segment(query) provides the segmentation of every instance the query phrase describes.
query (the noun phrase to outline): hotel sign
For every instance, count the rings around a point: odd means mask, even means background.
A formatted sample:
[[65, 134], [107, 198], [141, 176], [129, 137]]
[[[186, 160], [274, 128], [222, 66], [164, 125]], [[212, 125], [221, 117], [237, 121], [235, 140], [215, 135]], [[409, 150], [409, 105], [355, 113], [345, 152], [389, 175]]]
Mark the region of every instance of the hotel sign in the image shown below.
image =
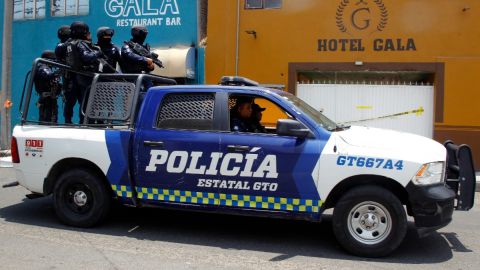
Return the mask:
[[330, 39], [320, 38], [318, 41], [318, 51], [322, 52], [353, 51], [365, 51], [368, 49], [375, 51], [416, 51], [417, 47], [413, 38], [401, 39], [403, 38], [375, 38], [373, 41], [360, 38], [355, 38], [355, 36], [371, 36], [378, 32], [382, 32], [388, 27], [389, 19], [389, 11], [383, 0], [341, 0], [336, 12], [335, 17], [336, 26], [340, 32], [352, 37], [353, 38]]

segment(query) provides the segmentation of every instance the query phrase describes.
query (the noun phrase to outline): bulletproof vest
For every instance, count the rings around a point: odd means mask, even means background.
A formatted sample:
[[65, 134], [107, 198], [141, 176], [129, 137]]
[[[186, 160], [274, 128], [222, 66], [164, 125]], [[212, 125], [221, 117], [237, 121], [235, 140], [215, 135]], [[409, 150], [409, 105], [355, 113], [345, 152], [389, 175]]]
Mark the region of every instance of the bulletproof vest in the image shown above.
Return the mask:
[[76, 39], [66, 43], [66, 63], [74, 69], [77, 70], [82, 70], [83, 68], [82, 61], [80, 57], [80, 53], [78, 49], [78, 44], [81, 40]]
[[55, 53], [56, 57], [57, 58], [59, 62], [66, 64], [67, 48], [67, 43], [59, 43], [55, 49]]
[[47, 73], [51, 72], [51, 68], [48, 66], [44, 64], [39, 64], [36, 71], [36, 74], [34, 82], [35, 86], [35, 90], [40, 94], [52, 91], [53, 84], [55, 83], [55, 79], [53, 78], [47, 78]]
[[116, 67], [117, 63], [119, 60], [120, 53], [118, 48], [113, 45], [104, 46], [100, 46], [98, 43], [97, 46], [99, 46], [104, 54], [108, 59], [107, 61], [112, 67]]

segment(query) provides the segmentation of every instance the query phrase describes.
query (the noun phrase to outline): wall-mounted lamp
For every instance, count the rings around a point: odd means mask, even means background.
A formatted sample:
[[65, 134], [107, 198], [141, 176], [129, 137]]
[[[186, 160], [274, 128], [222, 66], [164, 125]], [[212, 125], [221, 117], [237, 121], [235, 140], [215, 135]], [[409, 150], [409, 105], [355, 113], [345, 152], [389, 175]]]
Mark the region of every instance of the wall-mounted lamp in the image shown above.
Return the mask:
[[469, 11], [471, 8], [469, 6], [465, 6], [462, 10], [464, 12]]
[[354, 65], [355, 64], [357, 66], [363, 66], [364, 65], [363, 61], [355, 61]]
[[254, 35], [253, 36], [256, 40], [257, 36], [257, 32], [254, 30], [246, 30], [245, 32], [250, 35]]

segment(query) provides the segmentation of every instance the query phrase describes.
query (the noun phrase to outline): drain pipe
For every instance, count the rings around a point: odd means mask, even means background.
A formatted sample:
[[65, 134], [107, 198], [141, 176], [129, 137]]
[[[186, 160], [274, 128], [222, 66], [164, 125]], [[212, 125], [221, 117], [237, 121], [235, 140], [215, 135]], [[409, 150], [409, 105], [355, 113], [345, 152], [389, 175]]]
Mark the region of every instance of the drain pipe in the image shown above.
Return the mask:
[[2, 78], [0, 92], [0, 116], [1, 114], [0, 123], [1, 123], [0, 130], [0, 149], [9, 149], [10, 145], [11, 118], [9, 105], [7, 107], [7, 103], [11, 98], [11, 72], [12, 32], [13, 10], [13, 0], [4, 0], [4, 11], [3, 34], [2, 59]]
[[235, 76], [238, 76], [239, 62], [239, 43], [240, 25], [240, 4], [241, 6], [240, 0], [237, 0], [237, 18], [236, 37], [236, 47], [235, 66]]

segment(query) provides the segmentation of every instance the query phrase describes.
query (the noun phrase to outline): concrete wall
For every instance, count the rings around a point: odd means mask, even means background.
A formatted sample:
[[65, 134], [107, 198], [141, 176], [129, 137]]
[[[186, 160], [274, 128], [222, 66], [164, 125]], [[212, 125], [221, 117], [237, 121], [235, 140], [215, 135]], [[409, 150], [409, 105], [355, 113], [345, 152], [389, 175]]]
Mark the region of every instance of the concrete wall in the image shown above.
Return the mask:
[[[0, 59], [3, 59], [2, 51], [1, 47], [3, 44], [3, 29], [4, 11], [4, 5], [3, 0], [2, 3], [0, 5], [0, 20], [1, 24], [0, 29]], [[2, 69], [1, 64], [0, 65], [0, 80], [1, 82], [2, 75], [1, 73]], [[3, 104], [0, 105], [3, 106]], [[0, 90], [1, 92], [1, 88]]]

